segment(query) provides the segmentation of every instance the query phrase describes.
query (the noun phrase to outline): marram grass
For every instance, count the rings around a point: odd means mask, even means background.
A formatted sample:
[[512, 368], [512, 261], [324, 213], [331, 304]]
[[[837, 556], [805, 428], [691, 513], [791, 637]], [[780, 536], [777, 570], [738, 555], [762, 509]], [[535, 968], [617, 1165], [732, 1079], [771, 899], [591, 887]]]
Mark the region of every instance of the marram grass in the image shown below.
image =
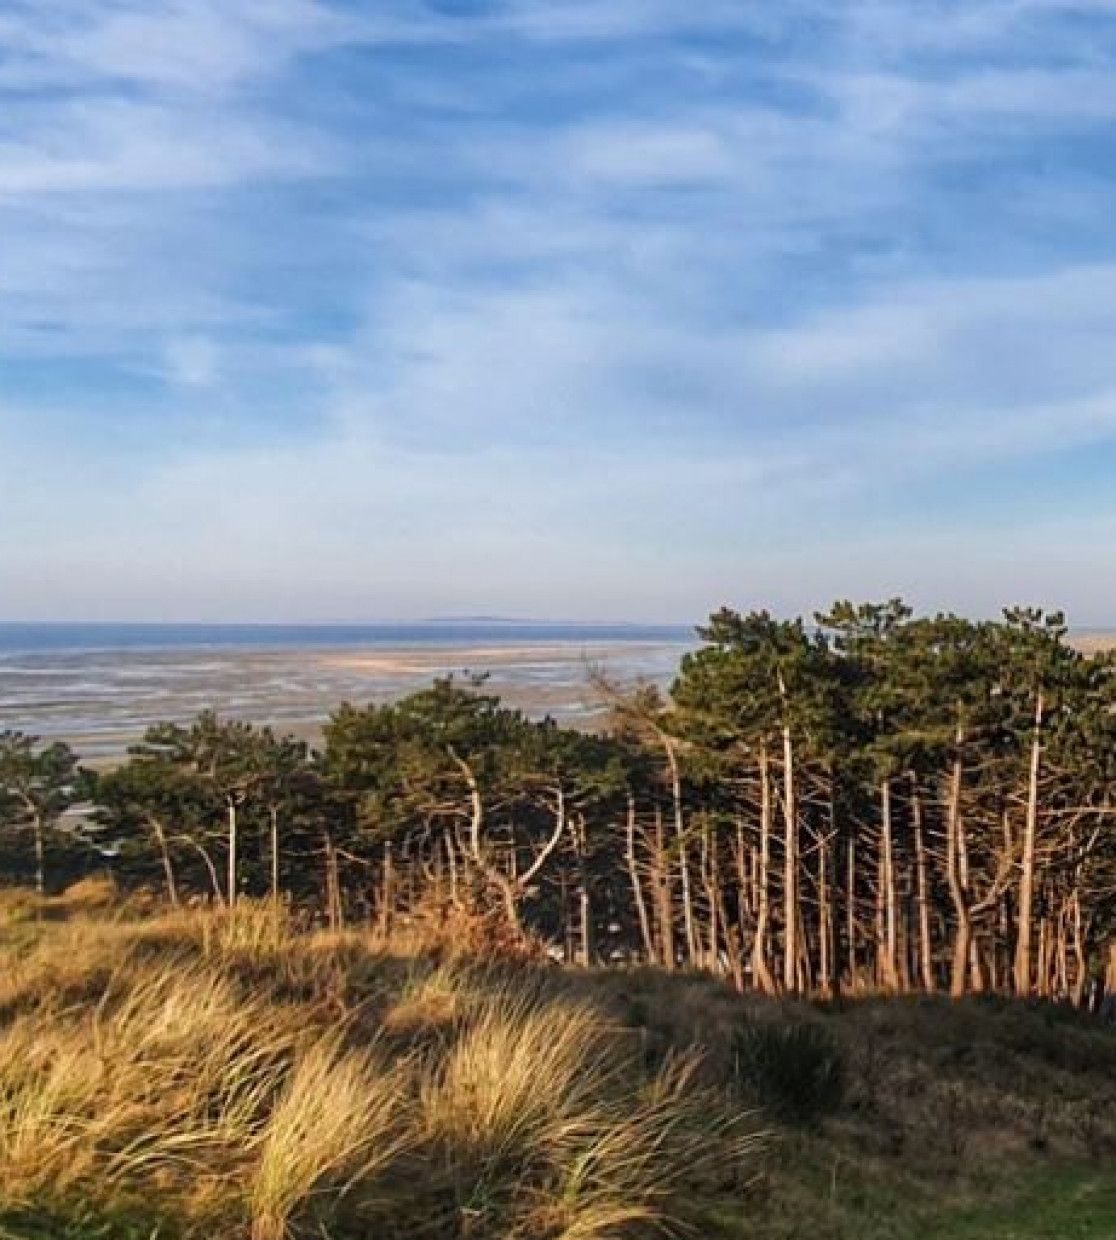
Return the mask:
[[699, 1085], [690, 1065], [671, 1059], [658, 1071], [647, 1069], [631, 1036], [594, 1003], [573, 998], [535, 972], [403, 958], [357, 935], [298, 934], [277, 910], [249, 905], [235, 913], [184, 912], [133, 919], [83, 914], [0, 935], [0, 1219], [32, 1211], [55, 1217], [141, 1218], [158, 1237], [349, 1238], [469, 1237], [478, 1240], [599, 1240], [664, 1234], [688, 1214], [687, 1179], [732, 1177], [749, 1156], [753, 1124]]

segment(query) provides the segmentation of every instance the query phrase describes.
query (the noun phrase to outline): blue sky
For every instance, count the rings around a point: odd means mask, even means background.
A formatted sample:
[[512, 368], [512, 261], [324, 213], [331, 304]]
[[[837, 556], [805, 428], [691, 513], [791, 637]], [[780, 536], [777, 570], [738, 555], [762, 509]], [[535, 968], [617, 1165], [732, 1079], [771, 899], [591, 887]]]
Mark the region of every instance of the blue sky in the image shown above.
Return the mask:
[[920, 606], [988, 613], [1007, 600], [1065, 605], [1078, 624], [1116, 624], [1116, 0], [376, 0], [0, 0], [0, 618], [322, 619], [464, 614], [694, 620], [722, 602], [795, 611], [841, 596], [905, 595]]

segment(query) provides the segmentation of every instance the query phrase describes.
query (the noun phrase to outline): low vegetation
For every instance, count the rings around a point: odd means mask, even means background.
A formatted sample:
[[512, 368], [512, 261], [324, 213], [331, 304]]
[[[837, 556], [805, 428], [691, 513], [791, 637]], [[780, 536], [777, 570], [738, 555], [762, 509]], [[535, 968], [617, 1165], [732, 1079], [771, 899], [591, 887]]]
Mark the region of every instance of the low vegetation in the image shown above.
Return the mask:
[[311, 930], [277, 906], [243, 901], [236, 910], [167, 910], [88, 881], [51, 900], [9, 891], [0, 905], [0, 1236], [29, 1240], [333, 1237], [601, 1240], [669, 1234], [732, 1238], [1056, 1237], [1109, 1235], [1116, 1212], [1116, 1178], [1101, 1171], [1116, 1156], [1116, 1030], [1072, 1009], [1000, 999], [881, 998], [823, 1004], [740, 995], [708, 976], [648, 969], [574, 971], [474, 951], [478, 936], [432, 922], [401, 933]]
[[301, 933], [275, 908], [243, 905], [233, 913], [81, 914], [81, 892], [67, 903], [9, 909], [0, 977], [0, 1196], [8, 1230], [27, 1235], [51, 1225], [158, 1230], [158, 1235], [392, 1237], [561, 1237], [571, 1240], [643, 1234], [696, 1217], [695, 1204], [743, 1183], [757, 1125], [704, 1078], [700, 1053], [689, 1048], [644, 1060], [639, 1039], [594, 998], [575, 993], [534, 969], [453, 957], [444, 950], [404, 956], [358, 934]]

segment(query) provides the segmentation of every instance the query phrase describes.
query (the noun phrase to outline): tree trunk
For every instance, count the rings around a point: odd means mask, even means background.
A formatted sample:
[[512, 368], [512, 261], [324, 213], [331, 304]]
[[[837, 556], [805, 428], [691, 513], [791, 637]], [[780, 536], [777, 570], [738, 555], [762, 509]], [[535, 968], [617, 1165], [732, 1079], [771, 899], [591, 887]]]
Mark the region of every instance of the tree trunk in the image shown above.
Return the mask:
[[206, 869], [215, 901], [220, 906], [224, 906], [225, 901], [218, 874], [217, 866], [212, 857], [206, 849], [189, 835], [183, 835], [178, 837], [195, 849], [200, 856]]
[[881, 876], [883, 887], [884, 939], [882, 957], [881, 980], [885, 989], [893, 994], [899, 991], [898, 962], [898, 933], [891, 790], [890, 779], [883, 778], [880, 788], [881, 822]]
[[834, 935], [832, 908], [830, 893], [830, 856], [833, 842], [836, 838], [836, 815], [832, 772], [829, 779], [827, 834], [819, 844], [818, 906], [819, 930], [819, 970], [818, 983], [821, 994], [830, 998], [834, 992], [834, 963], [833, 959]]
[[668, 853], [666, 849], [662, 808], [656, 806], [656, 889], [659, 911], [658, 921], [661, 944], [661, 957], [663, 967], [668, 971], [672, 971], [677, 963], [674, 942], [673, 897]]
[[846, 944], [849, 985], [855, 990], [858, 985], [856, 880], [857, 866], [855, 829], [850, 829], [847, 851], [846, 894]]
[[449, 897], [451, 906], [456, 909], [460, 906], [456, 848], [451, 832], [447, 829], [444, 838], [444, 844], [446, 853], [449, 878]]
[[1081, 1008], [1085, 1000], [1088, 973], [1085, 944], [1085, 932], [1079, 891], [1074, 891], [1071, 904], [1073, 923], [1072, 937], [1074, 961], [1074, 979], [1069, 991], [1071, 1001], [1075, 1007]]
[[591, 903], [586, 878], [583, 871], [579, 887], [579, 906], [581, 949], [581, 962], [584, 968], [589, 968], [592, 962]]
[[36, 892], [41, 898], [45, 893], [45, 828], [43, 814], [36, 812], [33, 816], [32, 822], [34, 838], [35, 872], [35, 886]]
[[1036, 696], [1033, 731], [1028, 776], [1028, 790], [1022, 861], [1019, 885], [1017, 937], [1014, 967], [1015, 994], [1026, 996], [1033, 992], [1032, 937], [1036, 845], [1039, 809], [1038, 803], [1044, 709], [1044, 694], [1040, 690]]
[[235, 802], [231, 800], [228, 803], [228, 864], [227, 887], [227, 902], [230, 909], [235, 908], [237, 899], [238, 860], [237, 855], [238, 839], [237, 812]]
[[950, 994], [952, 998], [961, 998], [967, 993], [973, 940], [972, 925], [966, 908], [959, 916], [955, 933], [951, 965]]
[[[960, 752], [954, 758], [951, 773], [946, 817], [947, 823], [946, 855], [948, 887], [955, 914], [956, 922], [951, 968], [950, 997], [959, 998], [967, 992], [971, 953], [973, 945], [972, 926], [967, 897], [961, 878], [961, 791], [962, 769]], [[956, 740], [959, 749], [964, 737], [959, 728]]]
[[393, 841], [386, 840], [384, 844], [380, 900], [380, 931], [385, 938], [389, 936], [392, 930], [395, 896]]
[[927, 857], [922, 811], [922, 803], [917, 784], [917, 778], [912, 771], [910, 778], [912, 783], [911, 801], [913, 830], [916, 858], [916, 890], [918, 929], [918, 954], [920, 978], [923, 989], [927, 994], [933, 993], [935, 988], [930, 917], [930, 904]]
[[272, 804], [269, 808], [270, 830], [270, 894], [273, 902], [278, 902], [280, 873], [279, 868], [279, 838], [278, 819], [279, 813], [278, 806]]
[[793, 743], [789, 726], [785, 725], [782, 730], [784, 781], [784, 940], [783, 985], [789, 993], [798, 989], [798, 934], [800, 922], [798, 903], [798, 829]]
[[703, 965], [709, 972], [718, 973], [721, 968], [720, 942], [721, 932], [718, 893], [720, 878], [717, 856], [716, 839], [711, 835], [707, 816], [703, 815], [701, 841], [701, 874], [707, 912], [707, 922], [703, 953]]
[[768, 957], [770, 902], [770, 859], [772, 824], [772, 793], [769, 760], [765, 744], [760, 751], [761, 806], [760, 811], [760, 839], [756, 926], [754, 935], [752, 971], [755, 984], [764, 994], [773, 994], [776, 988]]
[[697, 937], [693, 908], [692, 888], [687, 845], [686, 841], [680, 769], [675, 745], [670, 738], [664, 737], [663, 743], [669, 767], [675, 840], [678, 851], [683, 919], [683, 926], [690, 966], [698, 964], [700, 960], [700, 944]]
[[644, 950], [648, 962], [654, 963], [656, 959], [656, 951], [636, 856], [636, 824], [637, 808], [634, 795], [629, 792], [627, 798], [627, 810], [625, 844], [626, 862]]
[[1099, 1014], [1103, 1017], [1110, 1020], [1116, 1020], [1116, 938], [1108, 940], [1104, 978], [1104, 994], [1099, 1007]]
[[578, 819], [574, 831], [577, 846], [579, 875], [579, 919], [581, 964], [585, 969], [591, 966], [593, 952], [591, 898], [586, 853], [587, 844], [584, 819]]
[[164, 873], [168, 899], [172, 907], [176, 908], [180, 905], [176, 881], [167, 839], [162, 823], [156, 819], [151, 819], [151, 825], [159, 850]]

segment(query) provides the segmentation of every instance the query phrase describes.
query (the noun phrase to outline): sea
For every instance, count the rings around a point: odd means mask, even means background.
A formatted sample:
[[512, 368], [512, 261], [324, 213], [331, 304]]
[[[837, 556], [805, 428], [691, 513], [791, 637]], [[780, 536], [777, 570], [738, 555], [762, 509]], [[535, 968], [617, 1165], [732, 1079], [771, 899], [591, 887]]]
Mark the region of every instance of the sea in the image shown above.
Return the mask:
[[481, 675], [488, 689], [531, 715], [550, 715], [572, 726], [594, 727], [602, 719], [603, 707], [590, 685], [590, 669], [600, 667], [622, 684], [643, 680], [668, 685], [684, 652], [696, 642], [691, 626], [605, 623], [598, 624], [469, 619], [367, 624], [38, 623], [0, 622], [0, 730], [8, 728], [71, 744], [85, 761], [112, 763], [156, 721], [186, 722], [205, 709], [275, 727], [315, 742], [322, 724], [341, 702], [384, 702], [422, 687], [440, 675]]

